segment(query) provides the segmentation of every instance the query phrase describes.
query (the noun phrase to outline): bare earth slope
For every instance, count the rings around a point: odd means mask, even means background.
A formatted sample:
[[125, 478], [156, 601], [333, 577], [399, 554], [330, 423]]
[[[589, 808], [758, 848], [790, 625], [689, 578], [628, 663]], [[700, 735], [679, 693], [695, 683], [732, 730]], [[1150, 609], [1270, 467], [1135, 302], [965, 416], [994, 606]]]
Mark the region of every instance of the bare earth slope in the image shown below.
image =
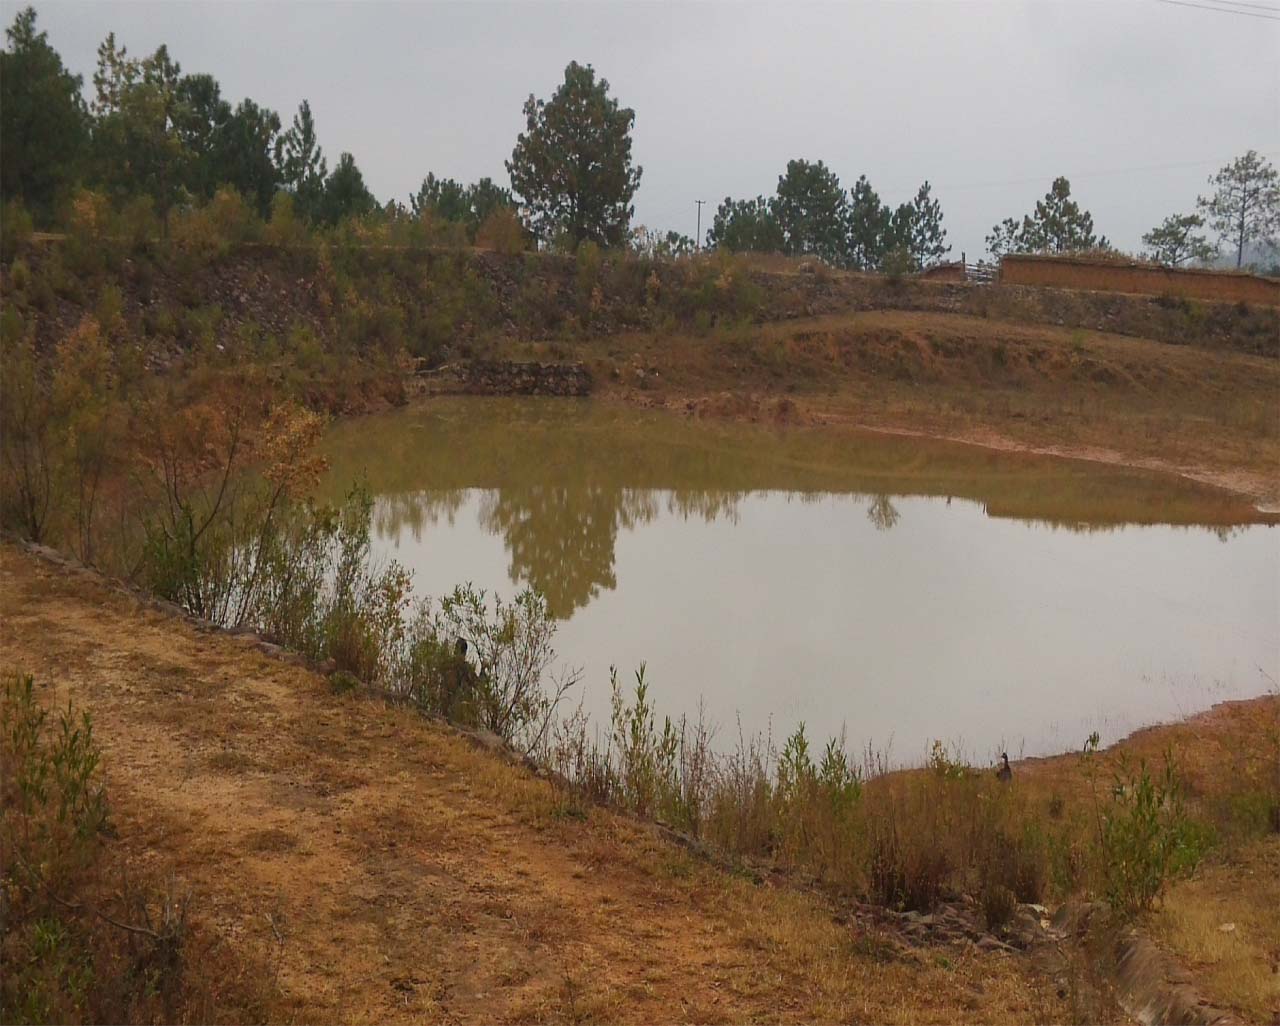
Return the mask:
[[1272, 509], [1280, 504], [1280, 362], [1271, 358], [1095, 331], [938, 312], [871, 310], [736, 327], [702, 336], [659, 333], [597, 336], [557, 344], [510, 347], [519, 358], [565, 355], [585, 361], [594, 370], [602, 393], [649, 406], [663, 406], [704, 416], [852, 424], [1011, 449], [1043, 452], [1173, 472], [1242, 493]]
[[261, 654], [244, 639], [197, 630], [85, 575], [69, 573], [8, 545], [0, 546], [0, 668], [34, 673], [45, 701], [73, 700], [94, 716], [118, 836], [113, 857], [152, 873], [172, 873], [213, 929], [279, 974], [280, 1018], [308, 1021], [801, 1021], [1060, 1021], [1068, 1012], [1018, 955], [972, 949], [904, 952], [855, 926], [838, 925], [832, 908], [816, 896], [719, 872], [633, 822], [600, 810], [573, 817], [549, 786], [410, 712], [370, 700], [334, 696], [323, 678]]

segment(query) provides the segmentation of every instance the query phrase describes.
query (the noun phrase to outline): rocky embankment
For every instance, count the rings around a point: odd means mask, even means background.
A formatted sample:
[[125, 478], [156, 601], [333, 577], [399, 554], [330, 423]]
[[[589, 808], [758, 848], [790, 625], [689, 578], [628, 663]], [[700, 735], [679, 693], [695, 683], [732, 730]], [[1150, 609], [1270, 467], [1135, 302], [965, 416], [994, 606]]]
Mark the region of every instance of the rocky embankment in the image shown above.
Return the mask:
[[420, 371], [415, 377], [421, 394], [460, 394], [486, 396], [538, 396], [583, 397], [592, 393], [593, 379], [588, 367], [581, 363], [544, 363], [533, 361], [507, 361], [472, 360], [454, 363], [438, 368]]

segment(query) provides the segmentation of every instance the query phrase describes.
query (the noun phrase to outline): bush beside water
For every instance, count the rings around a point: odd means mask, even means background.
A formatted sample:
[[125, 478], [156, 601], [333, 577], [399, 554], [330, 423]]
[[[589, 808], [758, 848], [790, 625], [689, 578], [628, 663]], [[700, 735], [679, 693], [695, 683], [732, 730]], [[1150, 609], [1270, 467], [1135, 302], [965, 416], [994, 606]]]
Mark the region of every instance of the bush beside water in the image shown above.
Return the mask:
[[[1016, 782], [1008, 787], [937, 746], [920, 771], [890, 776], [876, 752], [853, 757], [839, 738], [815, 748], [803, 726], [777, 749], [769, 738], [741, 737], [727, 750], [715, 744], [706, 719], [672, 721], [655, 708], [641, 667], [631, 690], [613, 676], [612, 722], [601, 740], [581, 715], [561, 708], [577, 676], [555, 674], [554, 623], [541, 596], [526, 591], [507, 603], [464, 586], [436, 603], [414, 600], [406, 570], [370, 563], [370, 498], [358, 490], [336, 509], [304, 499], [321, 468], [311, 451], [324, 426], [311, 391], [322, 376], [372, 362], [401, 374], [410, 355], [433, 360], [464, 323], [495, 326], [504, 309], [462, 251], [433, 251], [427, 225], [347, 224], [322, 240], [302, 236], [283, 202], [265, 227], [235, 196], [220, 193], [206, 208], [178, 212], [165, 256], [157, 258], [146, 209], [116, 212], [93, 194], [78, 197], [76, 223], [65, 248], [10, 257], [0, 331], [4, 376], [0, 420], [0, 522], [29, 538], [73, 547], [85, 562], [118, 574], [216, 624], [249, 628], [429, 713], [499, 735], [555, 772], [570, 811], [596, 801], [660, 820], [733, 857], [768, 859], [891, 907], [926, 909], [950, 894], [974, 894], [993, 925], [1008, 919], [1012, 903], [1093, 890], [1127, 916], [1149, 909], [1170, 877], [1190, 870], [1214, 842], [1267, 829], [1276, 821], [1280, 781], [1250, 778], [1211, 811], [1212, 825], [1194, 819], [1172, 760], [1163, 772], [1123, 765], [1110, 787], [1095, 785], [1091, 807], [1064, 800], [1042, 810]], [[635, 323], [688, 324], [705, 331], [756, 317], [764, 298], [747, 261], [724, 254], [677, 262], [611, 255], [583, 246], [568, 269], [569, 296], [550, 301], [527, 256], [502, 257], [511, 285], [501, 303], [544, 331]], [[259, 239], [286, 247], [313, 280], [326, 334], [303, 323], [280, 339], [246, 322], [227, 335], [221, 306], [202, 304], [194, 293], [180, 311], [154, 310], [150, 331], [183, 339], [192, 357], [184, 375], [162, 379], [145, 373], [148, 341], [127, 336], [129, 294], [119, 283], [130, 260], [131, 290], [176, 267], [185, 281]], [[38, 343], [36, 325], [64, 300], [88, 304], [91, 285], [94, 309], [51, 349]], [[402, 305], [409, 292], [430, 300], [422, 311]], [[405, 245], [404, 254], [372, 252], [382, 245]]]
[[595, 802], [661, 821], [734, 859], [765, 860], [894, 909], [926, 911], [945, 899], [973, 895], [994, 928], [1007, 921], [1016, 903], [1059, 899], [1085, 891], [1105, 897], [1118, 914], [1131, 917], [1150, 909], [1170, 879], [1193, 870], [1221, 835], [1241, 836], [1265, 830], [1271, 819], [1255, 809], [1280, 805], [1280, 781], [1257, 775], [1242, 778], [1240, 793], [1193, 817], [1172, 755], [1161, 772], [1119, 761], [1108, 784], [1094, 737], [1081, 755], [1091, 787], [1091, 801], [1038, 800], [1032, 791], [975, 768], [937, 742], [919, 770], [893, 773], [879, 752], [851, 756], [841, 738], [815, 748], [803, 724], [778, 749], [768, 737], [740, 737], [728, 750], [716, 744], [705, 715], [692, 722], [659, 715], [642, 666], [629, 689], [612, 673], [612, 717], [602, 739], [581, 712], [564, 706], [578, 675], [556, 672], [555, 624], [541, 595], [525, 590], [508, 603], [465, 585], [439, 601], [413, 599], [410, 575], [397, 563], [376, 567], [370, 558], [371, 498], [358, 488], [336, 509], [293, 497], [315, 469], [304, 456], [317, 425], [296, 413], [273, 419], [272, 444], [258, 443], [254, 475], [211, 474], [202, 487], [183, 490], [182, 446], [171, 447], [167, 474], [173, 506], [151, 506], [137, 558], [138, 577], [155, 592], [218, 624], [250, 628], [317, 661], [330, 660], [341, 679], [408, 701], [425, 713], [493, 733], [543, 766], [561, 786], [565, 811], [580, 815]]

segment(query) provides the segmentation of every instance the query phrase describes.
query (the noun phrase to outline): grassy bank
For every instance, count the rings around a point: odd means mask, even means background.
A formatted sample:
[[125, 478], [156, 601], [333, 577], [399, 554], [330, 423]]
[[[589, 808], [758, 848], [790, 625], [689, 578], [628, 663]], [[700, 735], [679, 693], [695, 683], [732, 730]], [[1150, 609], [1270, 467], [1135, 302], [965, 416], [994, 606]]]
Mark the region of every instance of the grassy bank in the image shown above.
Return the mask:
[[813, 738], [802, 728], [776, 749], [765, 737], [745, 737], [730, 751], [715, 749], [702, 723], [665, 719], [650, 701], [642, 669], [631, 686], [615, 679], [611, 722], [594, 725], [560, 707], [559, 698], [573, 681], [556, 676], [555, 625], [541, 596], [527, 591], [507, 605], [465, 588], [437, 602], [413, 600], [408, 577], [395, 563], [376, 569], [369, 562], [370, 505], [359, 493], [335, 510], [301, 503], [263, 506], [268, 483], [244, 507], [198, 539], [189, 562], [167, 558], [153, 566], [173, 573], [147, 579], [154, 592], [206, 619], [259, 634], [328, 667], [333, 690], [387, 696], [419, 713], [480, 730], [528, 757], [554, 780], [556, 814], [579, 820], [601, 806], [664, 823], [726, 863], [766, 876], [776, 871], [816, 884], [838, 901], [867, 902], [890, 910], [930, 913], [949, 903], [972, 903], [986, 929], [999, 936], [1014, 923], [1020, 904], [1103, 898], [1120, 921], [1150, 915], [1170, 886], [1274, 836], [1280, 812], [1280, 698], [1261, 701], [1208, 746], [1173, 729], [1158, 749], [1144, 736], [1105, 756], [1092, 741], [1075, 757], [1018, 766], [1012, 781], [999, 780], [989, 767], [972, 767], [938, 743], [926, 765], [913, 772], [893, 772], [877, 752], [849, 752], [840, 739]]
[[[1223, 888], [1264, 899], [1230, 869], [1276, 848], [1278, 698], [1226, 706], [1189, 723], [1144, 732], [1110, 750], [1016, 764], [1011, 783], [954, 759], [940, 745], [927, 765], [903, 774], [797, 734], [777, 753], [760, 740], [721, 756], [700, 747], [696, 725], [664, 723], [641, 690], [619, 688], [616, 717], [600, 740], [563, 719], [534, 750], [565, 773], [558, 784], [475, 750], [421, 716], [443, 692], [425, 688], [390, 706], [336, 672], [327, 680], [259, 655], [248, 638], [207, 634], [105, 589], [96, 578], [67, 574], [5, 549], [3, 658], [57, 684], [41, 701], [60, 703], [70, 694], [92, 711], [107, 750], [103, 768], [118, 815], [119, 851], [156, 851], [193, 892], [192, 915], [214, 903], [222, 930], [235, 923], [243, 957], [277, 965], [284, 1008], [304, 1017], [399, 1016], [404, 1009], [462, 1017], [669, 1016], [680, 1006], [707, 1019], [739, 1020], [756, 1008], [801, 1019], [867, 1014], [890, 1021], [1099, 1018], [1098, 1007], [1069, 1007], [1085, 981], [1040, 978], [1016, 956], [984, 954], [940, 939], [919, 947], [864, 910], [971, 906], [997, 937], [1019, 901], [1100, 895], [1156, 924], [1222, 900]], [[1265, 924], [1239, 915], [1243, 944], [1227, 977], [1253, 979], [1267, 957]], [[642, 830], [653, 816], [696, 838], [716, 857], [708, 864]], [[450, 711], [464, 723], [484, 723], [490, 706], [467, 677]], [[1267, 991], [1221, 985], [1207, 975], [1211, 997], [1240, 1010], [1262, 1007]], [[1161, 935], [1180, 953], [1213, 937], [1200, 918]], [[408, 906], [434, 926], [422, 937], [393, 913]], [[713, 959], [697, 971], [688, 945], [666, 936], [670, 927]], [[448, 883], [466, 866], [466, 897]], [[485, 938], [480, 948], [460, 940], [478, 927]], [[319, 981], [335, 974], [349, 983], [336, 991]], [[649, 950], [644, 967], [620, 954]], [[1172, 776], [1163, 774], [1168, 750], [1176, 752]]]
[[104, 585], [4, 546], [0, 548], [0, 661], [32, 672], [42, 704], [62, 706], [68, 697], [91, 713], [117, 837], [105, 843], [116, 859], [172, 876], [191, 897], [189, 921], [225, 940], [279, 986], [266, 1017], [271, 1021], [701, 1021], [1053, 1022], [1097, 1015], [1071, 1009], [1070, 995], [1016, 954], [983, 952], [968, 944], [915, 947], [890, 926], [818, 891], [719, 870], [631, 817], [605, 807], [572, 805], [562, 789], [490, 754], [413, 709], [355, 693], [335, 694], [331, 680], [259, 652], [249, 639], [200, 630]]
[[[44, 646], [8, 634], [11, 665], [89, 693], [132, 753], [119, 779], [136, 790], [132, 818], [148, 842], [177, 827], [168, 856], [216, 894], [214, 867], [226, 851], [251, 852], [237, 922], [276, 920], [257, 903], [290, 873], [310, 872], [316, 849], [300, 842], [349, 791], [375, 795], [376, 813], [342, 805], [355, 841], [323, 850], [325, 878], [342, 892], [312, 922], [309, 953], [286, 984], [299, 1015], [342, 1014], [336, 996], [300, 997], [325, 983], [320, 963], [342, 962], [344, 980], [372, 972], [395, 995], [362, 990], [370, 1018], [400, 1010], [399, 997], [432, 1015], [472, 999], [478, 1015], [614, 1017], [626, 1009], [712, 1018], [760, 1015], [783, 996], [797, 1017], [955, 1018], [967, 1008], [951, 966], [885, 956], [876, 936], [831, 930], [832, 907], [928, 912], [946, 903], [972, 904], [995, 936], [1016, 918], [1019, 905], [1100, 896], [1124, 919], [1195, 906], [1195, 882], [1231, 878], [1224, 868], [1272, 850], [1280, 791], [1276, 699], [1215, 735], [1231, 771], [1202, 765], [1196, 740], [1169, 733], [1169, 753], [1141, 742], [1016, 770], [1010, 783], [938, 746], [917, 772], [889, 773], [880, 757], [801, 730], [777, 749], [760, 737], [717, 752], [699, 723], [671, 722], [651, 705], [643, 680], [616, 682], [612, 722], [595, 726], [563, 713], [546, 601], [530, 592], [505, 605], [465, 588], [436, 603], [415, 602], [404, 570], [369, 563], [369, 503], [358, 493], [332, 508], [307, 500], [320, 467], [312, 453], [325, 417], [404, 400], [404, 381], [417, 364], [492, 355], [587, 361], [607, 396], [714, 417], [856, 423], [1168, 466], [1264, 499], [1278, 494], [1280, 368], [1264, 341], [1275, 312], [1168, 305], [1107, 296], [1112, 327], [1151, 331], [1162, 342], [1052, 323], [1059, 297], [763, 268], [733, 258], [658, 262], [581, 250], [576, 258], [474, 253], [393, 242], [252, 245], [211, 231], [171, 245], [90, 233], [20, 252], [4, 265], [2, 520], [12, 531], [54, 544], [209, 623], [251, 631], [324, 667], [333, 696], [302, 671], [277, 687], [213, 638], [173, 662], [174, 622], [153, 623], [134, 677], [84, 654], [95, 643], [110, 657], [132, 612], [103, 612], [6, 555], [7, 571], [26, 580], [9, 615]], [[581, 978], [569, 940], [584, 924], [605, 933], [598, 907], [549, 923], [545, 905], [583, 880], [558, 862], [520, 909], [534, 925], [490, 929], [505, 946], [476, 979], [465, 968], [476, 948], [460, 946], [447, 977], [421, 976], [439, 934], [395, 955], [398, 976], [319, 937], [360, 902], [343, 875], [377, 851], [370, 883], [383, 905], [360, 923], [361, 944], [386, 953], [407, 929], [389, 909], [406, 896], [428, 903], [400, 838], [421, 850], [445, 820], [468, 858], [490, 846], [523, 803], [594, 873], [623, 852], [627, 871], [614, 880], [636, 903], [696, 908], [704, 941], [722, 932], [734, 1000], [721, 1010], [706, 987], [686, 1009], [666, 983], [651, 1001], [636, 989], [663, 965], [634, 966], [625, 984]], [[659, 819], [737, 870], [818, 884], [818, 891], [761, 902], [758, 891], [666, 849], [644, 847], [636, 822]], [[418, 713], [483, 731], [528, 755], [555, 786], [460, 755]], [[1060, 1017], [1061, 1002], [1004, 965], [1006, 990], [978, 1004], [982, 1018]], [[265, 697], [288, 713], [289, 742], [266, 758], [236, 738], [279, 744], [238, 707]], [[449, 753], [403, 793], [394, 790], [406, 739]], [[1173, 948], [1202, 951], [1204, 915], [1159, 920]], [[71, 974], [99, 949], [88, 913], [67, 926]], [[688, 981], [694, 951], [650, 921], [626, 935], [640, 947], [653, 930]], [[49, 907], [34, 908], [12, 936], [22, 959], [37, 949]], [[523, 885], [492, 856], [467, 878], [468, 889]], [[193, 837], [192, 814], [224, 809], [221, 849]], [[149, 721], [136, 729], [112, 686], [145, 688]], [[554, 970], [517, 954], [539, 944], [539, 928], [557, 936]], [[469, 922], [507, 917], [501, 896], [468, 905]], [[949, 996], [933, 1006], [908, 1003], [925, 975]], [[1260, 1008], [1256, 985], [1222, 984], [1236, 1007]], [[206, 778], [194, 806], [181, 797], [180, 767]], [[482, 791], [462, 822], [443, 790]], [[596, 936], [590, 963], [604, 973], [617, 944]], [[277, 789], [305, 781], [301, 817]], [[143, 800], [161, 800], [168, 821], [148, 823]], [[1072, 317], [1086, 322], [1102, 300], [1081, 298]], [[881, 961], [894, 982], [865, 997]], [[501, 986], [511, 1005], [484, 1005], [479, 996]], [[395, 739], [384, 746], [359, 739], [368, 728]], [[93, 906], [102, 884], [75, 878]], [[425, 778], [462, 770], [467, 776], [442, 786]], [[142, 779], [157, 759], [163, 787]], [[772, 973], [768, 988], [738, 969]], [[146, 1017], [128, 998], [120, 1017]], [[225, 814], [252, 789], [255, 803]], [[237, 690], [230, 674], [258, 674]], [[96, 684], [64, 677], [83, 668]], [[309, 897], [292, 890], [294, 915]], [[447, 916], [432, 928], [452, 938]]]
[[85, 523], [129, 518], [99, 481], [149, 475], [148, 426], [161, 423], [177, 433], [190, 409], [212, 435], [249, 437], [287, 402], [329, 415], [347, 415], [405, 401], [410, 370], [482, 356], [586, 361], [604, 393], [709, 415], [857, 423], [1007, 446], [1041, 448], [1176, 468], [1269, 502], [1279, 498], [1280, 427], [1273, 398], [1280, 387], [1280, 314], [1275, 309], [999, 286], [972, 286], [826, 271], [799, 272], [792, 262], [718, 254], [675, 260], [584, 247], [574, 256], [467, 249], [424, 233], [382, 237], [385, 226], [352, 227], [316, 235], [261, 223], [225, 198], [181, 215], [190, 222], [162, 241], [104, 208], [58, 240], [38, 242], [7, 236], [0, 276], [0, 361], [6, 367], [2, 521], [30, 535], [79, 540], [80, 556], [95, 560]]
[[[736, 418], [763, 422], [860, 425], [1007, 448], [1068, 455], [1178, 472], [1243, 493], [1268, 506], [1280, 502], [1280, 419], [1274, 397], [1280, 393], [1280, 366], [1272, 359], [1215, 352], [1092, 331], [983, 320], [964, 314], [881, 310], [738, 328], [712, 337], [640, 334], [583, 341], [557, 350], [591, 365], [604, 392], [628, 402], [686, 412], [694, 416]], [[535, 358], [548, 352], [545, 346], [523, 345], [511, 351]]]

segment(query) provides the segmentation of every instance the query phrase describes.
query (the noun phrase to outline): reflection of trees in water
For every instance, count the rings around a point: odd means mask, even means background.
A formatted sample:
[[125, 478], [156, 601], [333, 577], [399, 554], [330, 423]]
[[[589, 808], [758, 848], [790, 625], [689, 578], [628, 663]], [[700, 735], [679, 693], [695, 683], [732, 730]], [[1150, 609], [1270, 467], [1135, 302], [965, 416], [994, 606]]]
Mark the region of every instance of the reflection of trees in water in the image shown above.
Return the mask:
[[[610, 485], [573, 484], [524, 486], [480, 490], [479, 521], [484, 530], [501, 535], [511, 558], [510, 576], [544, 593], [552, 615], [563, 620], [602, 592], [616, 587], [615, 548], [619, 532], [655, 520], [660, 509], [685, 518], [698, 517], [708, 522], [725, 519], [737, 525], [743, 500], [755, 492], [735, 489], [631, 489]], [[391, 538], [408, 529], [416, 542], [441, 519], [453, 524], [470, 490], [460, 488], [379, 495], [373, 514], [378, 535]], [[838, 496], [852, 501], [865, 500], [867, 518], [878, 531], [890, 531], [902, 518], [889, 493], [840, 493], [823, 490], [795, 490], [785, 492], [786, 502], [821, 503]], [[1038, 523], [1053, 530], [1113, 531], [1118, 525], [1036, 519]], [[1224, 542], [1244, 528], [1218, 527], [1213, 529]], [[988, 516], [1010, 516], [983, 504]]]
[[900, 513], [893, 504], [888, 494], [877, 494], [872, 497], [867, 510], [868, 518], [877, 530], [886, 531], [894, 527], [900, 519]]
[[415, 541], [421, 541], [423, 529], [428, 526], [434, 526], [443, 517], [452, 525], [458, 512], [465, 500], [465, 489], [455, 489], [446, 491], [400, 493], [379, 495], [373, 509], [373, 523], [376, 534], [380, 537], [396, 537], [407, 528]]
[[502, 534], [511, 557], [511, 578], [528, 584], [545, 595], [551, 615], [564, 619], [598, 595], [602, 588], [611, 590], [617, 585], [614, 573], [615, 544], [619, 528], [630, 529], [657, 516], [657, 507], [653, 491], [593, 486], [543, 486], [527, 489], [502, 489], [486, 493], [481, 501], [480, 522], [489, 531]]
[[686, 519], [692, 516], [699, 516], [709, 523], [723, 518], [734, 524], [739, 523], [739, 504], [748, 493], [744, 491], [734, 491], [699, 489], [683, 489], [670, 492], [667, 504], [668, 512], [682, 516]]

